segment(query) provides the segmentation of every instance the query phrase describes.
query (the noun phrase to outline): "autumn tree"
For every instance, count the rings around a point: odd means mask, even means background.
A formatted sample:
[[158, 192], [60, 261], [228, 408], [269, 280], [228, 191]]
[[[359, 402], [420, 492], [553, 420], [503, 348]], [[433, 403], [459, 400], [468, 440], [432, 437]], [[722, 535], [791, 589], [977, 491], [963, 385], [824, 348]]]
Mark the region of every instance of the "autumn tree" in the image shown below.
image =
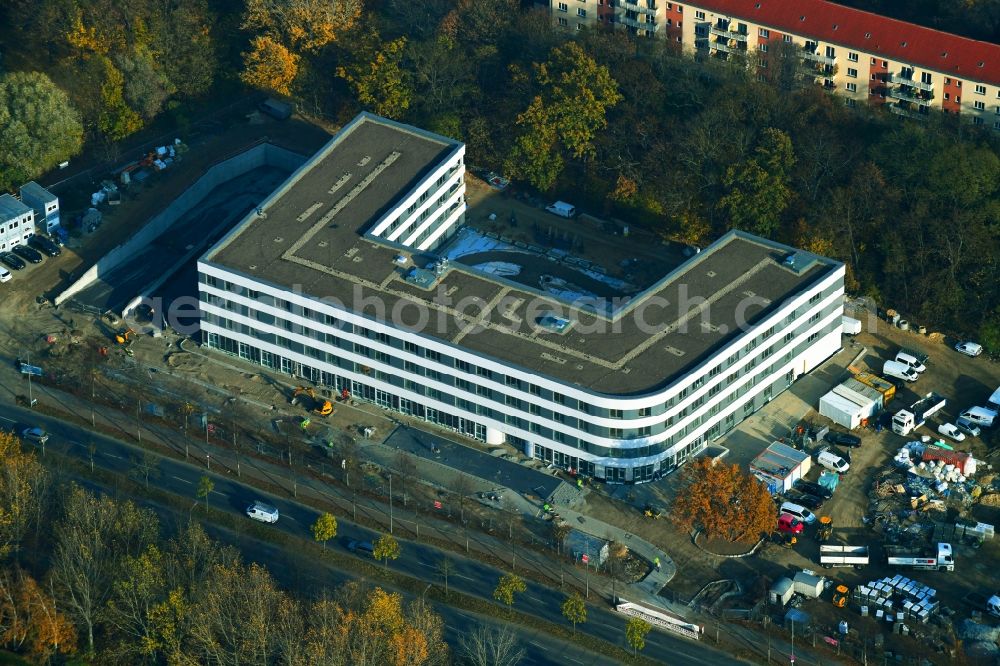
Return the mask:
[[385, 567], [387, 570], [388, 561], [397, 559], [400, 555], [400, 546], [398, 542], [392, 535], [386, 534], [381, 534], [375, 543], [373, 550], [373, 555], [376, 560], [383, 561]]
[[11, 72], [0, 74], [0, 190], [9, 190], [37, 177], [80, 151], [83, 143], [83, 128], [79, 114], [65, 92], [56, 86], [43, 72]]
[[517, 177], [524, 178], [540, 189], [549, 190], [563, 168], [565, 156], [578, 160], [595, 158], [596, 152], [594, 141], [598, 131], [607, 127], [607, 112], [623, 99], [617, 83], [606, 66], [600, 65], [574, 41], [552, 49], [547, 62], [535, 64], [533, 68], [537, 92], [525, 111], [518, 116], [517, 124], [522, 130], [506, 163], [507, 171]]
[[516, 634], [507, 626], [490, 627], [485, 625], [479, 625], [470, 631], [464, 632], [459, 639], [459, 643], [464, 662], [472, 666], [516, 666], [524, 657], [525, 651], [520, 645]]
[[53, 532], [56, 542], [52, 558], [50, 575], [60, 607], [71, 617], [85, 639], [87, 651], [93, 654], [95, 629], [102, 620], [109, 600], [114, 592], [114, 586], [123, 558], [137, 555], [155, 540], [158, 527], [155, 515], [150, 511], [138, 508], [131, 502], [118, 502], [104, 496], [95, 496], [77, 487], [72, 487], [64, 502], [63, 518], [54, 526]]
[[733, 227], [771, 238], [777, 228], [782, 214], [790, 202], [793, 193], [789, 185], [791, 171], [796, 163], [790, 137], [781, 130], [770, 128], [764, 130], [762, 138], [752, 156], [741, 163], [729, 166], [722, 181], [728, 192], [719, 202], [720, 208], [726, 212]]
[[634, 654], [637, 658], [638, 651], [644, 649], [646, 636], [653, 627], [647, 622], [637, 617], [630, 617], [626, 624], [626, 639], [629, 645], [633, 648]]
[[18, 438], [10, 431], [0, 431], [0, 495], [0, 559], [5, 558], [18, 548], [23, 537], [34, 520], [38, 519], [40, 506], [48, 476], [32, 451], [24, 451]]
[[113, 142], [120, 140], [134, 133], [143, 127], [142, 117], [126, 103], [124, 97], [124, 88], [125, 80], [123, 74], [108, 58], [104, 58], [104, 80], [100, 88], [101, 110], [97, 125], [107, 139]]
[[291, 85], [298, 73], [300, 57], [270, 36], [261, 34], [251, 40], [249, 51], [243, 53], [244, 69], [239, 76], [246, 85], [287, 95], [291, 94]]
[[498, 584], [493, 593], [493, 598], [498, 601], [506, 605], [510, 609], [515, 601], [515, 595], [526, 591], [526, 585], [524, 580], [520, 577], [513, 573], [509, 573], [503, 575], [499, 580]]
[[743, 471], [736, 464], [728, 465], [708, 457], [702, 457], [690, 463], [682, 470], [681, 487], [673, 501], [671, 513], [677, 526], [686, 530], [699, 529], [709, 538], [718, 537], [730, 542], [753, 542], [774, 531], [776, 524], [776, 508], [767, 488], [753, 476]]
[[311, 527], [311, 530], [314, 540], [322, 543], [325, 551], [327, 542], [336, 536], [338, 526], [336, 518], [331, 514], [327, 512], [319, 515]]
[[76, 631], [71, 621], [59, 611], [54, 600], [44, 591], [31, 576], [19, 569], [0, 569], [0, 642], [16, 651], [26, 650], [37, 663], [45, 663], [56, 654], [73, 654], [76, 650]]
[[407, 41], [404, 36], [388, 42], [382, 42], [377, 32], [373, 30], [364, 37], [350, 64], [336, 68], [337, 76], [346, 80], [361, 105], [382, 116], [395, 119], [402, 118], [410, 106], [413, 90], [410, 71], [402, 65]]
[[577, 624], [587, 622], [587, 610], [586, 605], [579, 593], [574, 593], [566, 598], [561, 607], [562, 615], [573, 624], [573, 634], [575, 634]]
[[206, 510], [209, 508], [209, 497], [214, 488], [214, 483], [210, 477], [206, 476], [200, 477], [196, 491], [196, 497], [199, 499], [204, 499]]
[[342, 33], [350, 29], [361, 16], [363, 5], [362, 0], [246, 0], [246, 9], [244, 14], [242, 28], [260, 34], [268, 35], [298, 53], [315, 51], [337, 40]]
[[113, 585], [113, 593], [107, 604], [105, 619], [115, 638], [108, 652], [123, 662], [135, 662], [154, 656], [162, 645], [161, 634], [162, 628], [157, 608], [168, 598], [167, 580], [165, 576], [165, 555], [154, 545], [150, 545], [137, 556], [126, 555], [119, 563], [116, 579]]

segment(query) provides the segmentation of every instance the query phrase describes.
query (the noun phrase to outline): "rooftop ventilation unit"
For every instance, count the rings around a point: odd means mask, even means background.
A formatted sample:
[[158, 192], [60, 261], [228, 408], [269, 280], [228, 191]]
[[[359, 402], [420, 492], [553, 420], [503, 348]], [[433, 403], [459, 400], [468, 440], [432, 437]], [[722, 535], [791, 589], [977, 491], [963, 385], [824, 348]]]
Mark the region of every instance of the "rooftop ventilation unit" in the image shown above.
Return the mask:
[[569, 319], [554, 315], [550, 313], [540, 317], [537, 322], [538, 326], [547, 330], [557, 333], [564, 333], [568, 328], [571, 322]]
[[437, 275], [433, 272], [429, 270], [417, 268], [413, 268], [405, 276], [405, 281], [415, 285], [422, 289], [431, 289], [437, 281]]

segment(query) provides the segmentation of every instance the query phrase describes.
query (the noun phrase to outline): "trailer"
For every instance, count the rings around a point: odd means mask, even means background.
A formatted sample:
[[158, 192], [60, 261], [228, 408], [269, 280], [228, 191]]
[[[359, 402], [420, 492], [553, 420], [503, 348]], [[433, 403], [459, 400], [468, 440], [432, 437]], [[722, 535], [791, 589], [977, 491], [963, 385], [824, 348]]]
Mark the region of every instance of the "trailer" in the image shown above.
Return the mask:
[[899, 410], [894, 416], [892, 422], [892, 431], [905, 437], [916, 428], [923, 426], [928, 418], [945, 407], [947, 403], [945, 398], [932, 392], [927, 394], [922, 398], [914, 403], [907, 409]]
[[869, 564], [870, 560], [869, 546], [834, 545], [822, 544], [820, 548], [820, 562], [825, 568], [844, 567], [852, 567], [860, 569]]
[[909, 547], [905, 546], [886, 546], [887, 562], [890, 566], [897, 566], [915, 569], [945, 571], [954, 571], [954, 561], [952, 547], [950, 543], [936, 543], [936, 549], [934, 545]]

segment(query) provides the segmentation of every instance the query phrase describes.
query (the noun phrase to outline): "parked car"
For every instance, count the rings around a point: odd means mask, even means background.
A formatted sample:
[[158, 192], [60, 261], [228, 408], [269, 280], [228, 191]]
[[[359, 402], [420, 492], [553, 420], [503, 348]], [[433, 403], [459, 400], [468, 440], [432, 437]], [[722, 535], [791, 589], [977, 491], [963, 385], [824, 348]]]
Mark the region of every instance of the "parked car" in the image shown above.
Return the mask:
[[812, 494], [801, 492], [796, 490], [792, 490], [784, 494], [789, 501], [813, 510], [818, 510], [824, 503], [825, 499]]
[[955, 424], [960, 431], [969, 436], [978, 437], [981, 435], [981, 429], [975, 422], [961, 416], [956, 419]]
[[944, 423], [938, 426], [938, 433], [959, 442], [964, 441], [965, 435], [959, 430], [955, 424], [949, 423]]
[[826, 469], [841, 474], [845, 473], [849, 470], [850, 466], [849, 462], [835, 453], [830, 451], [822, 451], [817, 457], [817, 463]]
[[975, 357], [981, 354], [983, 350], [982, 346], [980, 344], [970, 341], [963, 341], [956, 344], [955, 347], [956, 351], [971, 357]]
[[47, 237], [35, 234], [29, 237], [28, 244], [50, 257], [55, 257], [61, 255], [61, 249], [58, 244]]
[[806, 524], [811, 524], [817, 520], [817, 517], [805, 507], [795, 503], [786, 501], [781, 504], [779, 511], [783, 514], [789, 514]]
[[6, 252], [0, 252], [0, 261], [12, 270], [21, 270], [25, 268], [26, 264], [17, 256], [11, 252], [4, 251]]
[[781, 514], [778, 518], [777, 528], [779, 532], [797, 535], [801, 534], [804, 530], [804, 526], [802, 522], [789, 514]]
[[852, 448], [861, 446], [862, 441], [860, 437], [851, 434], [831, 430], [825, 434], [824, 439], [827, 442], [833, 444]]
[[36, 427], [30, 427], [23, 430], [21, 436], [23, 440], [32, 442], [43, 445], [48, 441], [49, 436], [42, 428]]
[[830, 489], [817, 483], [807, 481], [803, 479], [799, 479], [794, 482], [794, 488], [802, 492], [818, 496], [827, 499], [831, 498], [833, 494]]
[[0, 268], [0, 283], [6, 282], [12, 280], [12, 275], [10, 271], [4, 268]]
[[25, 245], [17, 245], [11, 250], [18, 256], [33, 264], [40, 264], [43, 260], [43, 256], [36, 250]]
[[249, 518], [266, 523], [274, 523], [278, 521], [279, 517], [279, 512], [277, 508], [273, 506], [260, 501], [255, 501], [246, 509], [246, 513]]

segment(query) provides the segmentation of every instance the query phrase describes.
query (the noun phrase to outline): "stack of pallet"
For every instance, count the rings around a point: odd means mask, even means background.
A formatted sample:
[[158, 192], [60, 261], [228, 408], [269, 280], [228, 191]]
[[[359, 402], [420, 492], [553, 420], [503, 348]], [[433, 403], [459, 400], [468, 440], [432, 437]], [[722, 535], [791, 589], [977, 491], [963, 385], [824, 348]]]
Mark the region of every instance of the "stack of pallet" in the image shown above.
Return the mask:
[[859, 605], [863, 616], [871, 615], [879, 619], [884, 619], [888, 622], [902, 622], [906, 620], [913, 620], [924, 624], [939, 610], [939, 602], [935, 600], [936, 590], [902, 575], [896, 575], [891, 577], [887, 576], [856, 587], [852, 595], [854, 602]]

